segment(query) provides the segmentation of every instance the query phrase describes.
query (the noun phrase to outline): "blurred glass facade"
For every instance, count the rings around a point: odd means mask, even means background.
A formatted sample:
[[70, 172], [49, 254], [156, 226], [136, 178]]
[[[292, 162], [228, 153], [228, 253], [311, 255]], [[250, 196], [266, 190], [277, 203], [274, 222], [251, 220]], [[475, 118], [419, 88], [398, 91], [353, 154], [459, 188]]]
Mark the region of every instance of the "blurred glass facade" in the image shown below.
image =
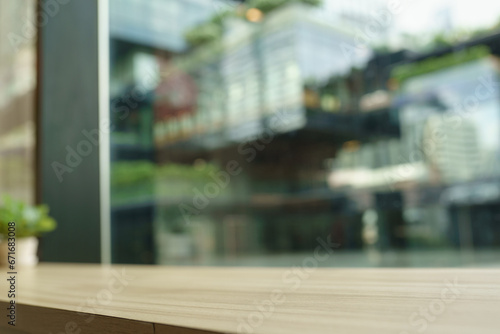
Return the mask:
[[[110, 85], [111, 120], [114, 125], [111, 141], [112, 256], [115, 263], [199, 264], [204, 265], [300, 265], [304, 255], [314, 250], [319, 239], [331, 238], [338, 246], [336, 255], [324, 266], [435, 266], [497, 263], [500, 259], [500, 158], [499, 33], [419, 53], [403, 49], [387, 51], [357, 47], [357, 34], [386, 3], [381, 1], [255, 1], [173, 0], [135, 1], [110, 0], [111, 60]], [[388, 39], [392, 27], [388, 24], [372, 39], [373, 45]]]

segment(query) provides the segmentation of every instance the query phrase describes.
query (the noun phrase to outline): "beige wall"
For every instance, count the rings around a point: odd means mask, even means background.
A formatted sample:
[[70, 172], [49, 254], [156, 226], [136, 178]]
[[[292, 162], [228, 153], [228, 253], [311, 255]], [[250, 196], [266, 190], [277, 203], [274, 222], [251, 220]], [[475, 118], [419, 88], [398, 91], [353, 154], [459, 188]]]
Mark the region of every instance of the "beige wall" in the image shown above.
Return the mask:
[[35, 9], [35, 0], [0, 0], [0, 197], [7, 194], [30, 203], [34, 202], [34, 177], [35, 133], [34, 116], [36, 77], [36, 36], [33, 21]]

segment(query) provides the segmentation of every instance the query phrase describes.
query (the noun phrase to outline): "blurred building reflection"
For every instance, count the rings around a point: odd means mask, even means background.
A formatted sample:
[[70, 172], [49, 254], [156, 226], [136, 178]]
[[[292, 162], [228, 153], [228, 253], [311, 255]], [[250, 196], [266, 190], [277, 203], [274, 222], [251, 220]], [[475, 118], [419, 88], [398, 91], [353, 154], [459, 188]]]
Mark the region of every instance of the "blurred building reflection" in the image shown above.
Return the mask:
[[[382, 3], [366, 4], [346, 2], [332, 10], [316, 1], [300, 1], [252, 8], [253, 12], [239, 3], [195, 0], [138, 2], [129, 0], [131, 6], [120, 6], [117, 1], [111, 1], [111, 113], [116, 126], [112, 138], [113, 262], [222, 264], [253, 255], [256, 264], [263, 264], [268, 254], [292, 254], [314, 250], [318, 237], [330, 235], [343, 251], [367, 250], [371, 265], [383, 265], [382, 251], [491, 248], [500, 246], [497, 208], [500, 198], [499, 168], [500, 102], [498, 94], [498, 59], [500, 35], [493, 35], [423, 54], [408, 51], [384, 52], [366, 49], [347, 56], [340, 45], [352, 45], [355, 32]], [[378, 38], [387, 38], [388, 31], [382, 31]]]

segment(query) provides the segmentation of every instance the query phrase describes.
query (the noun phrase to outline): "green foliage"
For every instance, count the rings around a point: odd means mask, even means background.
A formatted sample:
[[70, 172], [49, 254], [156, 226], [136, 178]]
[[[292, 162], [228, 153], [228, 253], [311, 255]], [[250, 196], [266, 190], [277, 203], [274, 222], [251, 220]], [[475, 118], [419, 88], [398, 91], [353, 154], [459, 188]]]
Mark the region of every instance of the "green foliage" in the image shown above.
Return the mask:
[[155, 173], [155, 165], [150, 162], [146, 161], [135, 161], [129, 162], [125, 161], [112, 164], [111, 177], [111, 185], [114, 186], [126, 185], [135, 184], [150, 180], [154, 177]]
[[383, 54], [390, 53], [391, 51], [391, 47], [389, 45], [379, 44], [377, 46], [376, 44], [373, 48], [374, 51], [379, 54]]
[[157, 177], [197, 181], [198, 180], [208, 180], [212, 172], [218, 171], [218, 168], [212, 164], [206, 164], [201, 168], [197, 168], [191, 165], [179, 164], [167, 164], [160, 166], [154, 164], [148, 161], [133, 161], [129, 162], [125, 161], [112, 164], [111, 177], [111, 186], [136, 185], [151, 182]]
[[[233, 11], [224, 11], [226, 12], [218, 13], [209, 20], [185, 32], [184, 37], [191, 46], [198, 46], [216, 41], [222, 36], [224, 23], [227, 18], [232, 16], [236, 17], [240, 15]], [[299, 2], [314, 6], [319, 6], [322, 2], [322, 0], [251, 0], [246, 6], [246, 8], [256, 8], [265, 13], [271, 12], [273, 10], [288, 3], [295, 2]]]
[[474, 60], [486, 57], [491, 53], [488, 47], [483, 45], [479, 45], [474, 47], [462, 50], [458, 52], [447, 54], [443, 56], [430, 58], [417, 62], [408, 64], [404, 64], [396, 67], [392, 70], [391, 75], [400, 82], [402, 82], [409, 78], [443, 69], [454, 66]]
[[445, 47], [450, 46], [454, 43], [453, 42], [450, 37], [442, 33], [437, 33], [433, 38], [431, 42], [434, 48]]
[[227, 18], [235, 15], [236, 14], [230, 11], [224, 11], [226, 12], [219, 13], [215, 15], [208, 21], [200, 24], [189, 30], [185, 32], [184, 37], [189, 44], [193, 46], [196, 46], [212, 42], [216, 40], [220, 39], [223, 33], [223, 26], [224, 22]]
[[187, 31], [184, 36], [187, 42], [193, 46], [196, 46], [214, 41], [220, 38], [223, 30], [221, 25], [216, 22], [210, 21], [205, 23]]
[[248, 3], [248, 7], [251, 8], [256, 8], [260, 10], [264, 13], [267, 13], [289, 2], [288, 0], [253, 0]]
[[180, 197], [184, 195], [189, 194], [193, 187], [200, 184], [204, 184], [212, 179], [210, 175], [219, 170], [215, 165], [211, 164], [194, 165], [182, 164], [173, 164], [157, 165], [147, 161], [136, 161], [126, 162], [113, 163], [111, 171], [111, 199], [113, 205], [119, 205], [139, 201], [151, 200], [156, 198], [169, 197]]
[[224, 22], [224, 20], [231, 16], [234, 16], [234, 13], [228, 10], [221, 13], [215, 15], [211, 18], [210, 22], [214, 24], [220, 25], [221, 27]]
[[320, 6], [323, 2], [323, 0], [299, 0], [303, 3], [313, 6]]
[[264, 13], [270, 12], [279, 7], [287, 4], [293, 2], [298, 2], [314, 6], [319, 6], [322, 2], [322, 0], [251, 0], [248, 4], [248, 8], [256, 8], [260, 10]]
[[48, 215], [49, 209], [46, 205], [32, 206], [26, 204], [20, 201], [17, 201], [7, 196], [3, 197], [4, 203], [0, 208], [0, 235], [7, 236], [9, 232], [8, 227], [9, 222], [15, 222], [16, 229], [15, 232], [17, 238], [34, 236], [38, 236], [43, 233], [51, 231], [56, 228], [56, 221]]

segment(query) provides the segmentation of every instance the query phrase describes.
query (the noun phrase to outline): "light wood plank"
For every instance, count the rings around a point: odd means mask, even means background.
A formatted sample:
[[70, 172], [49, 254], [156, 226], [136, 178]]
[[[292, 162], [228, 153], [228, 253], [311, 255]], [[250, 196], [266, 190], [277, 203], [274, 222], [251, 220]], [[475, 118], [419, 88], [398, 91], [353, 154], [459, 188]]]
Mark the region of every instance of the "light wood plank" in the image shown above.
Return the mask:
[[[95, 265], [44, 264], [32, 269], [22, 269], [18, 275], [18, 302], [41, 309], [50, 308], [69, 312], [50, 329], [54, 333], [64, 332], [65, 319], [86, 319], [89, 313], [101, 316], [103, 321], [116, 321], [119, 325], [132, 329], [129, 321], [154, 325], [155, 333], [190, 333], [186, 328], [223, 333], [341, 333], [417, 333], [421, 331], [427, 333], [497, 333], [500, 326], [500, 269], [312, 269], [309, 273], [303, 268], [295, 268], [295, 275], [290, 268], [203, 268], [181, 267], [125, 266], [108, 267]], [[7, 281], [0, 282], [0, 300], [6, 301]], [[41, 313], [38, 323], [43, 327], [49, 325], [41, 320], [60, 316]], [[92, 333], [103, 326], [99, 321], [91, 321]], [[20, 306], [17, 320], [24, 323], [23, 316], [24, 309]], [[125, 270], [122, 290], [118, 283], [122, 270]], [[442, 298], [454, 298], [446, 303]], [[450, 290], [449, 284], [457, 286]], [[419, 315], [425, 311], [429, 315]], [[26, 327], [29, 331], [36, 327]]]

